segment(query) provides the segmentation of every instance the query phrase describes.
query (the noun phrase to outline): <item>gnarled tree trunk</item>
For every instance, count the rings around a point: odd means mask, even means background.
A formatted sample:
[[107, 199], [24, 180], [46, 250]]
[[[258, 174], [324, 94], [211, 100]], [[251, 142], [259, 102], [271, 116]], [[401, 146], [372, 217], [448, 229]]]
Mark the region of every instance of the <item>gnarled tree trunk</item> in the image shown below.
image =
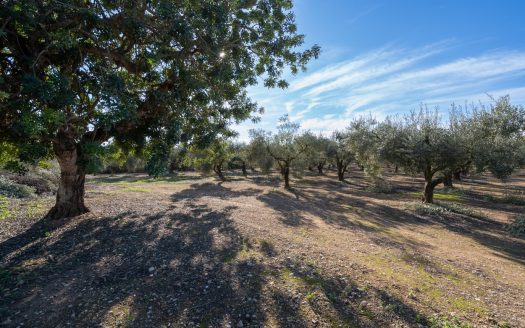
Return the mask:
[[318, 163], [317, 167], [318, 171], [319, 176], [320, 175], [323, 175], [323, 171], [324, 163]]
[[283, 175], [285, 183], [285, 188], [289, 189], [290, 187], [289, 180], [289, 176], [290, 170], [288, 165], [286, 165], [283, 169]]
[[243, 176], [247, 177], [245, 176], [247, 176], [247, 171], [246, 162], [243, 161], [242, 164], [242, 172]]
[[428, 165], [424, 173], [425, 181], [424, 191], [423, 195], [422, 200], [425, 203], [433, 203], [433, 200], [434, 190], [436, 186], [443, 182], [443, 178], [442, 177], [436, 178], [438, 179], [433, 179], [434, 171], [433, 173], [430, 165]]
[[222, 164], [214, 164], [213, 169], [214, 171], [221, 180], [222, 181], [226, 181], [226, 180], [222, 171]]
[[72, 137], [68, 137], [67, 133], [61, 131], [53, 143], [53, 147], [55, 154], [60, 166], [61, 173], [58, 190], [56, 196], [56, 204], [48, 213], [46, 217], [52, 219], [58, 219], [77, 216], [89, 212], [89, 209], [84, 205], [85, 181], [85, 173], [79, 165], [78, 161], [79, 155], [79, 146]]
[[440, 184], [443, 180], [442, 178], [438, 178], [433, 180], [432, 179], [425, 181], [424, 192], [422, 200], [425, 203], [433, 203], [433, 199], [434, 191], [435, 187]]
[[337, 168], [338, 180], [340, 181], [344, 181], [344, 176], [347, 166], [343, 164], [343, 161], [337, 160]]

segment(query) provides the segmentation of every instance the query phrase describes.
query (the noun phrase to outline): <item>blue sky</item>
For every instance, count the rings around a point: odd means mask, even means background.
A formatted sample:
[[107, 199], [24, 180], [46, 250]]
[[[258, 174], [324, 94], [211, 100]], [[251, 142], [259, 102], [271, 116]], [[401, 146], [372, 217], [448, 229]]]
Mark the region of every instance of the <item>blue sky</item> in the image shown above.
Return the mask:
[[306, 45], [319, 44], [322, 48], [321, 58], [309, 64], [308, 71], [289, 78], [290, 86], [287, 90], [267, 89], [260, 85], [249, 89], [249, 95], [266, 109], [259, 124], [245, 122], [235, 127], [241, 140], [248, 140], [248, 130], [253, 128], [274, 129], [278, 118], [286, 113], [304, 129], [324, 133], [344, 128], [353, 117], [369, 113], [380, 119], [392, 114], [405, 113], [423, 104], [438, 106], [444, 114], [452, 102], [461, 104], [468, 103], [490, 102], [489, 94], [496, 97], [509, 94], [514, 103], [525, 104], [525, 1], [519, 0], [446, 0], [385, 0], [381, 1], [329, 0], [297, 0], [294, 5], [299, 31], [306, 35]]

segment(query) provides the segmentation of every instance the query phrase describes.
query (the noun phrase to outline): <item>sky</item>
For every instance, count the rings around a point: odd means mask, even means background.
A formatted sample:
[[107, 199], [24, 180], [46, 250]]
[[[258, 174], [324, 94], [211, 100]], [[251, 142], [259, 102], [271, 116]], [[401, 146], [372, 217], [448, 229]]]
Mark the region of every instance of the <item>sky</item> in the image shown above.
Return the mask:
[[279, 117], [286, 114], [303, 129], [328, 135], [335, 130], [343, 130], [354, 117], [369, 114], [379, 119], [417, 109], [423, 104], [439, 108], [440, 113], [446, 114], [451, 104], [488, 104], [495, 98], [508, 94], [514, 104], [525, 104], [525, 1], [518, 0], [315, 0], [296, 0], [294, 10], [299, 31], [306, 36], [304, 46], [320, 45], [322, 49], [320, 58], [309, 63], [307, 72], [287, 77], [290, 85], [287, 89], [268, 89], [261, 85], [249, 88], [248, 95], [266, 110], [258, 124], [247, 121], [235, 126], [240, 141], [247, 141], [250, 128], [274, 130]]

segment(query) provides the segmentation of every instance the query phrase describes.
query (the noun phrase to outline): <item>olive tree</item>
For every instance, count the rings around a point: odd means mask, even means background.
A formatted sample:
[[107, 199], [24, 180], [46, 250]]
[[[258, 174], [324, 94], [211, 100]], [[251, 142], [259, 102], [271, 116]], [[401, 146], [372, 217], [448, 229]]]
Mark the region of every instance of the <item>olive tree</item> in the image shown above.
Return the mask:
[[251, 168], [258, 167], [264, 173], [269, 173], [274, 166], [274, 159], [270, 155], [267, 150], [267, 146], [266, 135], [264, 131], [260, 130], [252, 130], [249, 132], [250, 136], [250, 141], [247, 147], [246, 154], [246, 158]]
[[505, 96], [491, 102], [488, 106], [474, 106], [470, 108], [452, 105], [449, 118], [449, 128], [459, 141], [465, 153], [463, 161], [458, 163], [457, 167], [450, 169], [444, 176], [444, 185], [452, 187], [452, 176], [459, 178], [460, 174], [472, 171], [480, 172], [489, 171], [495, 178], [504, 179], [511, 175], [516, 169], [523, 166], [525, 162], [525, 148], [524, 133], [525, 111], [523, 107], [511, 104], [509, 96]]
[[467, 157], [467, 153], [460, 137], [442, 124], [437, 111], [432, 111], [427, 108], [422, 108], [418, 111], [415, 111], [401, 119], [391, 118], [386, 120], [379, 125], [377, 131], [381, 140], [379, 152], [382, 159], [404, 168], [407, 172], [423, 174], [425, 182], [422, 200], [426, 203], [433, 203], [434, 188], [443, 182], [446, 174], [465, 161]]
[[285, 188], [290, 188], [289, 177], [292, 166], [305, 152], [308, 148], [307, 139], [303, 138], [299, 133], [300, 124], [289, 121], [288, 115], [285, 115], [280, 118], [277, 128], [277, 133], [263, 133], [267, 152], [272, 157], [279, 167], [280, 172], [284, 180]]
[[240, 165], [242, 172], [242, 173], [246, 178], [247, 174], [247, 168], [249, 164], [248, 159], [249, 151], [249, 147], [247, 144], [243, 143], [234, 143], [231, 145], [231, 149], [233, 154], [231, 159], [230, 160], [231, 163], [236, 165]]
[[[227, 129], [229, 123], [246, 119], [257, 111], [257, 105], [246, 95], [246, 88], [262, 79], [267, 87], [287, 87], [281, 73], [287, 68], [293, 73], [303, 69], [310, 59], [318, 56], [319, 47], [296, 50], [304, 41], [303, 35], [297, 33], [291, 0], [226, 1], [145, 1], [76, 1], [4, 0], [0, 13], [0, 142], [10, 142], [20, 149], [20, 160], [31, 160], [53, 154], [60, 164], [61, 174], [55, 205], [47, 215], [52, 219], [79, 215], [88, 211], [84, 203], [85, 176], [96, 147], [109, 139], [139, 147], [147, 141], [156, 147], [149, 161], [167, 161], [172, 145], [182, 141], [205, 144]], [[155, 171], [158, 166], [148, 165]]]
[[329, 161], [330, 157], [328, 152], [331, 150], [332, 142], [330, 139], [325, 137], [321, 135], [315, 135], [310, 132], [305, 132], [301, 137], [303, 143], [309, 145], [304, 155], [304, 159], [308, 167], [315, 166], [317, 169], [319, 175], [323, 175], [323, 170], [325, 166]]
[[373, 187], [383, 187], [385, 182], [382, 176], [382, 159], [379, 152], [382, 140], [378, 132], [379, 126], [379, 122], [370, 116], [363, 116], [355, 118], [341, 135], [341, 142], [345, 152], [353, 154], [354, 158], [358, 165], [364, 169], [366, 175], [370, 180]]
[[223, 171], [226, 167], [225, 167], [234, 155], [232, 145], [227, 140], [221, 139], [216, 139], [210, 143], [207, 147], [203, 148], [196, 145], [190, 146], [185, 160], [187, 165], [194, 167], [204, 172], [208, 172], [212, 170], [221, 181], [226, 181]]
[[517, 169], [525, 165], [525, 109], [521, 106], [511, 104], [509, 96], [505, 96], [497, 100], [489, 106], [475, 111], [465, 125], [465, 130], [471, 131], [469, 142], [470, 149], [473, 165], [478, 172], [488, 171], [495, 177], [499, 179], [504, 179], [508, 177]]
[[355, 159], [355, 155], [348, 146], [345, 141], [345, 134], [340, 132], [334, 132], [332, 136], [328, 145], [327, 154], [330, 159], [334, 162], [337, 169], [337, 175], [339, 181], [345, 181], [344, 175], [352, 161]]

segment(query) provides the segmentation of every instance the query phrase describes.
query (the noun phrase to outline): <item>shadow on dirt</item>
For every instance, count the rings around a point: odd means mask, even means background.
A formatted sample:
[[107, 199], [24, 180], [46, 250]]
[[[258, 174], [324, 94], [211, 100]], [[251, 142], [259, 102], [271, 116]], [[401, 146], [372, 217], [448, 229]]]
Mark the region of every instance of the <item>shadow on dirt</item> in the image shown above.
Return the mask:
[[[214, 211], [202, 205], [192, 205], [185, 213], [167, 210], [146, 216], [130, 211], [116, 217], [99, 218], [87, 216], [76, 218], [55, 229], [44, 221], [40, 221], [24, 233], [1, 243], [1, 279], [0, 316], [5, 327], [27, 326], [52, 327], [71, 325], [77, 327], [108, 326], [140, 327], [169, 325], [178, 326], [232, 326], [259, 327], [272, 322], [284, 327], [301, 327], [316, 326], [301, 310], [302, 299], [288, 289], [263, 288], [271, 277], [267, 272], [280, 272], [281, 266], [274, 267], [243, 254], [250, 243], [235, 227], [229, 216], [234, 207], [226, 207], [220, 211]], [[385, 322], [364, 316], [355, 301], [334, 300], [348, 288], [318, 274], [313, 279], [321, 292], [332, 298], [334, 310], [330, 315], [318, 314], [331, 322], [351, 323], [361, 327], [377, 327]], [[275, 256], [276, 252], [270, 244], [260, 246], [260, 253], [267, 257]]]

